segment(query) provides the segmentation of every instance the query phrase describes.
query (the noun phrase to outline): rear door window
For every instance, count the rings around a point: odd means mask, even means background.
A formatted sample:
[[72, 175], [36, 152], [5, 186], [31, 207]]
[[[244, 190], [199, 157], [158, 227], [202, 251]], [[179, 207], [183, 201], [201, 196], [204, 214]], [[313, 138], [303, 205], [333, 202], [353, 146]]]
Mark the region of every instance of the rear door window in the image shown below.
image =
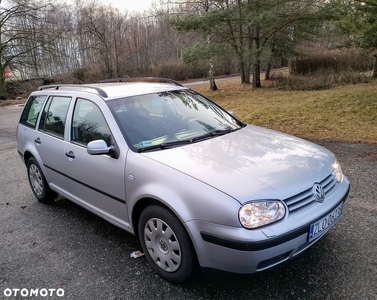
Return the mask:
[[47, 96], [43, 95], [38, 95], [40, 96], [30, 96], [27, 102], [26, 103], [20, 119], [20, 123], [27, 126], [34, 128], [35, 128], [37, 120], [43, 104]]
[[60, 138], [64, 138], [64, 134], [65, 126], [67, 115], [68, 110], [71, 99], [71, 97], [53, 96], [48, 101], [44, 109], [39, 126], [39, 130], [44, 131], [47, 133], [52, 134]]

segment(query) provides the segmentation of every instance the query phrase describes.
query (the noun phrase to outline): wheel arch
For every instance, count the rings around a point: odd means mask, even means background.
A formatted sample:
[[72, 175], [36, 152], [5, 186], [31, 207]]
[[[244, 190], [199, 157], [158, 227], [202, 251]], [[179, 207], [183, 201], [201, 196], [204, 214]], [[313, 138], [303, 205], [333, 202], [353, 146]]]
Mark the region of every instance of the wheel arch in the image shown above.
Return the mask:
[[149, 206], [156, 205], [166, 209], [167, 210], [173, 214], [181, 223], [183, 227], [190, 239], [191, 246], [194, 251], [195, 257], [196, 262], [198, 263], [198, 258], [196, 246], [194, 242], [193, 241], [192, 236], [186, 226], [182, 220], [177, 214], [176, 212], [172, 210], [169, 206], [158, 200], [154, 198], [148, 197], [144, 197], [146, 198], [139, 199], [135, 205], [134, 206], [132, 212], [132, 220], [131, 220], [133, 228], [133, 231], [137, 238], [140, 239], [138, 232], [138, 225], [140, 217], [141, 214], [144, 209]]
[[24, 164], [27, 165], [28, 160], [32, 157], [34, 157], [35, 158], [33, 154], [31, 152], [27, 151], [26, 150], [23, 156]]
[[172, 210], [169, 206], [162, 202], [154, 198], [149, 197], [145, 197], [138, 200], [133, 207], [132, 212], [132, 220], [131, 218], [134, 233], [138, 238], [138, 230], [137, 230], [140, 217], [141, 214], [144, 209], [149, 206], [156, 205], [166, 209], [172, 213], [181, 223], [187, 232], [188, 232], [187, 228], [186, 227], [179, 216], [178, 216], [176, 212]]
[[23, 160], [26, 167], [30, 158], [34, 158], [37, 162], [46, 180], [48, 185], [49, 185], [49, 182], [47, 176], [46, 178], [47, 172], [47, 171], [40, 156], [39, 157], [39, 153], [33, 149], [30, 149], [30, 148], [26, 150], [25, 151], [23, 155]]

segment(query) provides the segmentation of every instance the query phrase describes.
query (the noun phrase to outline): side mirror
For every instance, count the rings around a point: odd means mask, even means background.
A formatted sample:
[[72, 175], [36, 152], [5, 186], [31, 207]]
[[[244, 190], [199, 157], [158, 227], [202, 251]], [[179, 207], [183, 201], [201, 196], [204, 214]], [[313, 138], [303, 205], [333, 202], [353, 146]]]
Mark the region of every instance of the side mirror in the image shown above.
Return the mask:
[[96, 140], [88, 143], [87, 148], [87, 152], [91, 155], [97, 155], [104, 154], [108, 154], [111, 148], [110, 146], [109, 148], [104, 140]]

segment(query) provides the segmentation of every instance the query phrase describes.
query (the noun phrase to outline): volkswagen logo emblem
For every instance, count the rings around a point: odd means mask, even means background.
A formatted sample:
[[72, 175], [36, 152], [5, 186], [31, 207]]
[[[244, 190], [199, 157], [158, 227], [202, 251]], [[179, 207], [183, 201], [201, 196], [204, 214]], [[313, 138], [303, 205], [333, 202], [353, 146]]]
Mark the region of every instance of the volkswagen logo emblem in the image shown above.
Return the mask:
[[315, 201], [321, 202], [321, 203], [323, 202], [325, 197], [325, 193], [322, 186], [320, 184], [316, 183], [313, 186], [313, 192], [315, 199]]

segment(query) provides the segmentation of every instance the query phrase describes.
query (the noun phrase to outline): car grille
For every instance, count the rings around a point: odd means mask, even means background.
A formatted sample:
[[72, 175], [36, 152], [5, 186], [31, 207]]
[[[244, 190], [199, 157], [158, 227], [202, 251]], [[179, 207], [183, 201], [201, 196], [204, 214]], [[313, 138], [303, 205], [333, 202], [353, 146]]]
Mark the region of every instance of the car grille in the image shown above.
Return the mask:
[[[288, 207], [289, 211], [290, 212], [294, 212], [307, 206], [315, 202], [315, 199], [312, 188], [311, 186], [310, 188], [296, 195], [286, 199], [284, 201]], [[336, 178], [334, 174], [330, 174], [330, 175], [320, 182], [319, 183], [323, 188], [325, 193], [325, 197], [329, 195], [335, 190], [337, 186], [337, 182]]]

